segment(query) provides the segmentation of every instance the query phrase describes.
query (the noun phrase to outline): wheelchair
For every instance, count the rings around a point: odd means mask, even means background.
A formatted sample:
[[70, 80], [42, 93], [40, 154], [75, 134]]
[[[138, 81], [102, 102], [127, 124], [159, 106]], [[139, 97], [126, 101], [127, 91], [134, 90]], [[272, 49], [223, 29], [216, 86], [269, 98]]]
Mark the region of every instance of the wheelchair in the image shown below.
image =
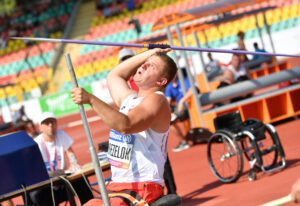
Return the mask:
[[254, 169], [257, 169], [267, 173], [280, 169], [284, 169], [286, 165], [285, 158], [285, 154], [277, 133], [273, 125], [269, 124], [263, 124], [260, 120], [252, 118], [242, 121], [239, 110], [218, 116], [214, 120], [214, 124], [216, 132], [209, 137], [208, 144], [207, 155], [210, 168], [216, 177], [221, 181], [225, 183], [231, 183], [237, 181], [242, 174], [244, 165], [243, 153], [250, 166], [248, 177], [249, 181], [254, 181], [256, 178], [256, 174]]

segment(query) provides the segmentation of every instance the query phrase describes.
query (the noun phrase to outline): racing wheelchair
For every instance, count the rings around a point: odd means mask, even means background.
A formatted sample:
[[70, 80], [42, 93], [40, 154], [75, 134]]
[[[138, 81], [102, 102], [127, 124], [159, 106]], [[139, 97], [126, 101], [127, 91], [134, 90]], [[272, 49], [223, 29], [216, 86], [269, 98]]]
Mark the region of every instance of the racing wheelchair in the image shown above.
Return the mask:
[[263, 124], [260, 120], [252, 118], [248, 119], [243, 122], [239, 111], [235, 111], [218, 116], [214, 120], [214, 124], [216, 132], [212, 134], [208, 141], [208, 145], [207, 154], [210, 167], [215, 176], [221, 181], [225, 183], [231, 183], [237, 181], [242, 174], [244, 164], [243, 153], [251, 166], [248, 174], [248, 179], [253, 182], [256, 178], [255, 168], [261, 170], [266, 173], [285, 168], [286, 164], [285, 159], [285, 154], [277, 133], [273, 125], [269, 124]]

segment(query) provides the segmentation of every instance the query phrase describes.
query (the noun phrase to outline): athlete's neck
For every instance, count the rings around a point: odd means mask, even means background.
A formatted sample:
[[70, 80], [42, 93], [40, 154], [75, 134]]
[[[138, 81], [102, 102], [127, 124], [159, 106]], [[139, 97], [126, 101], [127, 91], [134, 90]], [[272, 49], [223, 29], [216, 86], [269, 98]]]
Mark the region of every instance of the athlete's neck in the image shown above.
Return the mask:
[[156, 87], [152, 87], [154, 88], [144, 90], [140, 88], [138, 93], [138, 97], [144, 97], [152, 93], [154, 93], [158, 91], [162, 91], [158, 88]]

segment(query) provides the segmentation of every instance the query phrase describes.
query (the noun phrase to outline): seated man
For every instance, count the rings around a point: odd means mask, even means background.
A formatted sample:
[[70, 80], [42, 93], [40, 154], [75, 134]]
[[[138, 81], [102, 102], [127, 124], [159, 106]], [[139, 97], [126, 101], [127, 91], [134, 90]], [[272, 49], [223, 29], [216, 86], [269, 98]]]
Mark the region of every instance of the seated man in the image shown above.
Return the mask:
[[175, 78], [172, 81], [172, 82], [167, 85], [165, 92], [165, 96], [166, 96], [169, 103], [171, 105], [172, 100], [175, 100], [176, 104], [172, 111], [172, 116], [178, 120], [180, 121], [172, 121], [171, 128], [176, 135], [179, 139], [180, 141], [177, 147], [173, 148], [173, 152], [178, 152], [189, 148], [190, 146], [185, 138], [186, 134], [186, 132], [183, 124], [182, 121], [189, 119], [189, 117], [188, 108], [186, 104], [186, 100], [193, 95], [192, 90], [190, 87], [189, 81], [186, 74], [186, 70], [182, 68], [184, 79], [185, 87], [187, 91], [188, 92], [184, 95], [183, 96], [182, 88], [178, 78], [176, 74]]
[[[69, 172], [74, 172], [80, 169], [77, 159], [71, 147], [74, 141], [71, 137], [62, 130], [57, 129], [57, 122], [56, 118], [53, 113], [46, 112], [41, 115], [40, 124], [41, 134], [37, 136], [34, 140], [38, 145], [42, 155], [46, 168], [48, 171], [50, 176], [56, 176], [63, 175], [65, 170], [67, 169], [67, 163], [64, 157], [67, 156], [69, 161]], [[51, 191], [50, 187], [42, 189], [34, 190], [29, 193], [29, 205], [42, 206], [48, 205], [52, 205], [52, 198]], [[85, 203], [93, 197], [93, 195], [91, 191], [88, 187], [84, 179], [81, 178], [71, 183], [80, 199], [81, 203]], [[54, 196], [56, 204], [67, 200], [66, 186], [63, 184], [53, 186]]]
[[228, 67], [224, 72], [223, 75], [218, 76], [217, 75], [216, 80], [230, 84], [236, 83], [236, 82], [244, 80], [249, 79], [250, 74], [249, 73], [248, 68], [244, 66], [241, 55], [237, 54], [233, 54], [232, 56], [231, 63]]
[[[262, 67], [264, 67], [268, 65], [268, 64], [272, 62], [272, 58], [271, 56], [267, 56], [263, 55], [255, 54], [252, 59], [253, 60], [249, 61], [246, 63], [250, 70], [255, 69]], [[253, 45], [255, 52], [263, 52], [263, 53], [267, 52], [267, 51], [258, 47], [258, 43], [256, 42], [254, 42]]]
[[[248, 80], [250, 75], [247, 67], [244, 66], [242, 62], [242, 58], [241, 55], [237, 54], [233, 54], [232, 56], [231, 63], [228, 67], [224, 72], [223, 75], [217, 76], [216, 79], [217, 80], [221, 82], [218, 88], [219, 88], [230, 85], [234, 83], [240, 82], [246, 80]], [[230, 102], [234, 102], [249, 96], [252, 94], [247, 94], [247, 95], [239, 97], [234, 98], [230, 100]], [[217, 103], [213, 106], [220, 106], [227, 102], [222, 102], [224, 103]]]
[[210, 62], [205, 65], [205, 70], [207, 77], [208, 81], [214, 81], [216, 77], [222, 75], [224, 71], [223, 70], [221, 66], [222, 64], [218, 61], [214, 59], [213, 58], [211, 53], [209, 51], [208, 55], [209, 61]]
[[[111, 129], [109, 140], [108, 157], [111, 164], [112, 182], [108, 184], [107, 190], [113, 193], [128, 190], [140, 196], [143, 200], [149, 204], [153, 202], [163, 195], [163, 191], [164, 179], [163, 180], [164, 166], [167, 155], [167, 142], [169, 131], [171, 116], [169, 105], [167, 100], [161, 91], [173, 78], [177, 71], [177, 67], [175, 63], [166, 53], [172, 49], [162, 49], [156, 48], [138, 54], [119, 64], [111, 70], [107, 78], [109, 90], [115, 104], [121, 110], [117, 110], [81, 88], [73, 88], [71, 91], [71, 96], [75, 104], [90, 104], [91, 106], [101, 118]], [[126, 203], [122, 198], [115, 197], [109, 199], [112, 206], [126, 205]], [[139, 89], [138, 92], [130, 88], [127, 82], [134, 73], [134, 80]], [[86, 205], [103, 205], [102, 199], [94, 199], [89, 201]]]

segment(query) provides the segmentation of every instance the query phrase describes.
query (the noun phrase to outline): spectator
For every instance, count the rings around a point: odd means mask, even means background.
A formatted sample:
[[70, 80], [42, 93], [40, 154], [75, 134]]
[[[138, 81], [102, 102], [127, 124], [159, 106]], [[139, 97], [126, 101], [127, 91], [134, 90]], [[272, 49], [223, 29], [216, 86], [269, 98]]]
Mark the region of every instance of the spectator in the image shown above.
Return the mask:
[[220, 62], [214, 59], [213, 58], [211, 53], [209, 51], [208, 55], [209, 61], [210, 62], [205, 65], [205, 70], [207, 77], [208, 80], [210, 81], [214, 81], [215, 77], [222, 75], [224, 71], [223, 70], [221, 67], [221, 66]]
[[128, 23], [129, 24], [133, 24], [137, 34], [137, 39], [139, 39], [139, 36], [142, 31], [141, 28], [140, 21], [137, 19], [133, 17], [132, 17]]
[[[238, 49], [241, 50], [245, 50], [245, 51], [247, 50], [245, 45], [244, 40], [245, 33], [241, 31], [239, 31], [237, 35], [238, 36], [238, 40], [237, 45], [238, 43]], [[247, 56], [248, 55], [241, 55], [241, 58], [242, 62], [248, 61], [249, 60]]]
[[[130, 49], [126, 48], [124, 48], [119, 51], [119, 63], [120, 63], [126, 60], [135, 55], [134, 51]], [[129, 84], [131, 88], [137, 91], [138, 91], [138, 88], [133, 79], [133, 74], [128, 81]]]
[[242, 60], [243, 56], [242, 58], [239, 54], [233, 54], [231, 61], [231, 63], [228, 67], [224, 72], [223, 75], [217, 77], [216, 79], [222, 82], [224, 82], [228, 84], [232, 84], [238, 81], [248, 79], [249, 73], [248, 69], [243, 65]]
[[[272, 62], [272, 58], [271, 56], [267, 56], [263, 55], [255, 54], [252, 59], [253, 60], [249, 61], [246, 63], [248, 67], [250, 70], [266, 66], [268, 65], [268, 63]], [[257, 43], [255, 41], [253, 45], [254, 46], [255, 52], [261, 52], [265, 53], [266, 51], [263, 49], [261, 49], [259, 48]]]
[[109, 4], [105, 4], [103, 10], [102, 9], [102, 14], [107, 18], [111, 16], [112, 14], [112, 12]]
[[5, 49], [6, 47], [7, 39], [6, 41], [5, 35], [4, 37], [5, 32], [1, 32], [0, 43], [0, 49]]
[[[186, 100], [193, 95], [188, 78], [187, 79], [186, 69], [183, 64], [180, 64], [181, 68], [180, 68], [183, 74], [185, 87], [187, 91], [185, 95], [183, 93], [182, 87], [178, 78], [177, 75], [175, 77], [167, 86], [165, 90], [165, 97], [166, 95], [168, 101], [172, 109], [172, 116], [174, 120], [179, 120], [177, 121], [172, 121], [171, 128], [172, 130], [179, 139], [180, 141], [178, 145], [174, 148], [173, 149], [174, 152], [178, 152], [189, 148], [190, 146], [185, 138], [186, 137], [186, 133], [183, 121], [188, 119], [189, 117], [188, 108], [186, 104]], [[171, 105], [172, 105], [172, 101], [175, 101], [175, 105], [173, 108]]]
[[[68, 172], [74, 172], [80, 169], [77, 159], [73, 150], [71, 146], [74, 142], [72, 138], [63, 131], [57, 128], [57, 120], [53, 113], [46, 112], [41, 115], [40, 122], [40, 128], [42, 133], [34, 139], [38, 145], [42, 155], [46, 168], [51, 176], [62, 175], [67, 170], [67, 165], [64, 157], [67, 156], [69, 161], [69, 167]], [[29, 205], [41, 206], [48, 205], [52, 205], [51, 189], [49, 187], [41, 189], [35, 190], [29, 193]], [[91, 192], [84, 179], [79, 179], [71, 183], [79, 197], [81, 203], [85, 203], [94, 196]], [[65, 185], [61, 184], [56, 186], [53, 188], [54, 192], [55, 202], [59, 203], [67, 200], [67, 197]]]
[[244, 42], [244, 36], [245, 36], [244, 32], [240, 31], [239, 31], [237, 35], [238, 37], [238, 43], [237, 41], [238, 45], [238, 49], [243, 50], [247, 50], [245, 45]]
[[[108, 155], [111, 164], [112, 182], [108, 184], [107, 190], [114, 192], [129, 190], [131, 194], [136, 193], [146, 202], [150, 204], [163, 195], [163, 181], [164, 166], [167, 155], [166, 149], [171, 117], [168, 102], [161, 91], [173, 78], [177, 71], [177, 67], [173, 60], [166, 53], [172, 49], [165, 49], [155, 48], [139, 54], [132, 57], [122, 63], [117, 65], [108, 75], [107, 80], [110, 93], [115, 103], [120, 110], [116, 110], [93, 95], [80, 88], [73, 88], [71, 91], [71, 96], [75, 104], [90, 104], [103, 121], [111, 128], [109, 143]], [[139, 88], [139, 93], [129, 88], [127, 81], [134, 74], [135, 82]], [[127, 205], [121, 198], [110, 198], [111, 205]], [[85, 205], [99, 205], [103, 204], [100, 199], [93, 199]], [[115, 153], [127, 150], [129, 155], [123, 156]]]
[[[267, 52], [263, 49], [260, 49], [258, 46], [257, 42], [254, 42], [253, 45], [256, 53], [257, 52]], [[266, 57], [262, 55], [258, 55], [257, 54], [253, 55], [253, 56], [252, 60], [256, 60], [255, 59]]]
[[35, 136], [36, 134], [37, 136], [38, 132], [32, 120], [27, 116], [25, 112], [25, 108], [23, 104], [14, 114], [12, 120], [13, 118], [13, 123], [14, 127], [24, 127], [28, 133], [30, 133]]
[[[248, 68], [243, 65], [242, 61], [242, 57], [238, 54], [233, 54], [232, 58], [231, 63], [221, 76], [217, 76], [216, 79], [217, 80], [221, 82], [218, 88], [220, 88], [239, 82], [244, 81], [249, 79], [249, 73]], [[227, 101], [215, 103], [213, 107], [217, 107], [221, 106], [230, 102], [235, 102], [248, 97], [252, 96], [251, 92], [250, 94], [248, 94], [237, 97], [234, 98], [229, 101]]]
[[127, 0], [126, 2], [127, 6], [127, 10], [130, 11], [134, 10], [135, 8], [134, 0]]

